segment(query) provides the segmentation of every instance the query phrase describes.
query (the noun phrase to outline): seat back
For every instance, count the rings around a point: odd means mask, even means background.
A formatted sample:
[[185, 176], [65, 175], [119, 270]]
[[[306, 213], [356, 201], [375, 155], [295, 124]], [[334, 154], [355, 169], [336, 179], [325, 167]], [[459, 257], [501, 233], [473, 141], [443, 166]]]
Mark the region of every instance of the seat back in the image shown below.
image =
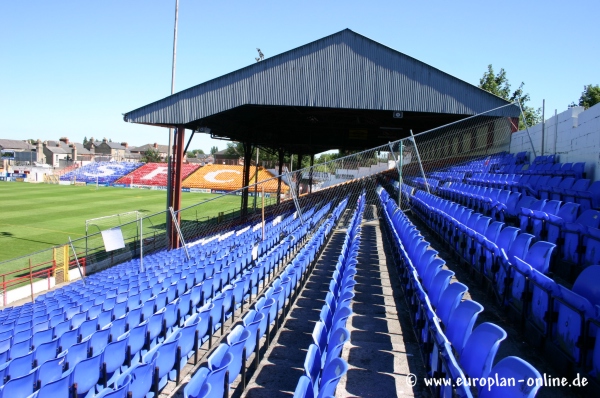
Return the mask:
[[446, 336], [451, 343], [457, 353], [461, 353], [464, 346], [468, 338], [471, 334], [479, 313], [483, 312], [483, 306], [475, 301], [469, 300], [460, 302], [450, 317], [446, 329]]
[[500, 344], [507, 336], [506, 332], [498, 326], [492, 323], [485, 322], [475, 328], [466, 342], [461, 353], [460, 359], [460, 363], [467, 376], [472, 377], [487, 377], [491, 369], [495, 356]]
[[494, 386], [490, 388], [483, 388], [480, 390], [479, 397], [484, 398], [501, 398], [505, 397], [526, 398], [533, 398], [543, 383], [537, 382], [532, 383], [529, 381], [536, 381], [541, 380], [542, 376], [532, 365], [518, 357], [508, 356], [499, 361], [491, 370], [489, 377], [501, 380], [513, 380], [514, 382], [499, 386]]

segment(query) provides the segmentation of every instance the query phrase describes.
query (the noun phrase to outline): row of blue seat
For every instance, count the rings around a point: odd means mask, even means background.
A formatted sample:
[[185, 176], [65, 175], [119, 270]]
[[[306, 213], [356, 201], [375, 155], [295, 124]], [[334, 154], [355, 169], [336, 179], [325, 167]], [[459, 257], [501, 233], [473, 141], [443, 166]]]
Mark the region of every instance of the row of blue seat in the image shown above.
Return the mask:
[[[36, 300], [33, 304], [29, 303], [13, 308], [6, 308], [0, 314], [0, 333], [10, 330], [18, 329], [20, 323], [27, 322], [38, 323], [36, 317], [45, 315], [59, 307], [64, 307], [64, 301], [60, 301], [60, 296], [65, 296], [68, 301], [71, 295], [78, 295], [77, 299], [82, 299], [85, 295], [96, 298], [97, 294], [109, 288], [116, 288], [118, 294], [127, 293], [136, 288], [136, 284], [145, 289], [156, 284], [157, 273], [166, 274], [174, 261], [182, 262], [183, 250], [168, 253], [161, 252], [145, 257], [147, 272], [143, 274], [139, 274], [138, 259], [124, 263], [102, 272], [88, 277], [86, 285], [81, 281], [74, 282], [67, 286], [40, 296]], [[222, 252], [231, 252], [228, 261], [232, 261], [232, 257], [242, 257], [242, 266], [246, 266], [249, 260], [250, 252], [258, 233], [253, 236], [248, 234], [244, 244], [239, 244], [237, 237], [234, 245], [226, 240], [189, 248], [194, 265], [208, 267], [208, 273], [212, 272], [211, 267], [220, 266], [219, 262], [215, 264], [214, 256], [219, 255], [219, 261], [223, 261], [227, 258]], [[274, 230], [272, 237], [266, 236], [270, 248], [279, 238], [279, 233], [285, 222], [280, 224], [275, 228], [267, 228], [268, 234], [270, 230]], [[209, 260], [206, 256], [206, 252], [212, 253]], [[166, 263], [164, 255], [169, 257], [169, 264]], [[194, 259], [196, 254], [201, 260]], [[149, 276], [143, 281], [144, 275]], [[136, 280], [129, 281], [130, 277]], [[240, 251], [234, 251], [237, 247]], [[290, 221], [294, 218], [288, 217]], [[48, 302], [44, 301], [49, 298]]]
[[71, 171], [59, 177], [61, 181], [70, 181], [75, 178], [79, 181], [89, 183], [113, 183], [118, 179], [132, 172], [136, 169], [144, 165], [146, 163], [128, 162], [93, 162], [89, 164]]
[[254, 360], [257, 365], [260, 358], [260, 340], [263, 336], [267, 336], [266, 344], [269, 345], [269, 326], [275, 322], [275, 328], [279, 328], [279, 317], [285, 315], [286, 299], [289, 310], [293, 299], [293, 293], [303, 284], [311, 270], [319, 252], [347, 204], [346, 198], [335, 209], [325, 223], [321, 225], [308, 244], [301, 249], [299, 253], [281, 276], [270, 287], [249, 312], [245, 315], [241, 324], [237, 325], [227, 337], [227, 342], [219, 345], [209, 356], [207, 366], [199, 369], [193, 376], [184, 389], [184, 398], [217, 397], [229, 396], [229, 388], [236, 378], [241, 375], [242, 392], [245, 387], [246, 379], [246, 362], [254, 352]]
[[[471, 187], [464, 191], [465, 186], [453, 185], [439, 191], [444, 196], [453, 199], [482, 212], [498, 218], [503, 221], [509, 217], [518, 218], [521, 229], [528, 232], [534, 232], [535, 239], [540, 238], [558, 245], [558, 254], [562, 260], [579, 268], [598, 263], [600, 259], [600, 211], [582, 208], [580, 204], [567, 202], [561, 206], [562, 201], [545, 199], [537, 200], [535, 198], [504, 190]], [[566, 276], [578, 274], [577, 269], [572, 269]]]
[[[139, 350], [132, 350], [132, 343], [127, 346], [128, 356], [127, 365], [131, 366], [133, 355], [136, 361], [141, 357], [143, 348], [150, 349], [162, 342], [168, 333], [172, 333], [175, 326], [180, 324], [191, 311], [192, 291], [196, 292], [194, 303], [199, 303], [202, 286], [195, 285], [195, 289], [189, 289], [186, 293], [175, 299], [161, 309], [154, 306], [155, 313], [147, 319], [141, 318], [141, 308], [127, 308], [127, 312], [109, 324], [99, 331], [94, 331], [92, 326], [87, 332], [94, 332], [89, 336], [84, 336], [79, 328], [64, 332], [72, 337], [68, 341], [74, 345], [67, 347], [62, 347], [61, 355], [54, 360], [49, 360], [44, 363], [40, 363], [38, 367], [30, 372], [36, 374], [50, 367], [49, 363], [53, 361], [55, 369], [65, 370], [65, 364], [67, 371], [72, 370], [81, 362], [89, 356], [93, 357], [96, 361], [100, 360], [97, 356], [104, 352], [103, 347], [90, 346], [91, 341], [98, 340], [98, 344], [107, 347], [108, 340], [112, 335], [111, 342], [116, 343], [122, 335], [130, 332], [139, 336], [129, 342], [134, 343]], [[33, 351], [21, 358], [15, 358], [6, 363], [3, 369], [8, 370], [14, 368], [17, 364], [22, 365], [18, 368], [27, 370], [27, 362], [31, 370], [32, 364], [29, 357], [35, 358], [38, 354], [37, 347], [33, 347]], [[257, 264], [247, 278], [252, 282], [252, 276], [257, 275], [257, 281], [254, 285], [257, 291], [258, 277], [264, 278], [272, 269], [264, 271], [266, 266], [272, 267], [266, 261], [262, 264]], [[211, 284], [210, 292], [211, 296], [207, 298], [215, 302], [218, 297], [211, 297], [216, 294], [211, 276], [206, 279], [200, 282], [199, 285]], [[209, 302], [203, 312], [211, 313], [211, 320], [216, 319], [217, 311], [210, 309], [218, 307]], [[54, 371], [53, 378], [60, 377], [61, 382], [68, 384], [65, 380], [71, 373], [60, 375], [58, 371]], [[211, 334], [219, 325], [215, 321], [209, 327]], [[179, 273], [172, 286], [181, 286]], [[218, 295], [224, 295], [224, 291], [233, 295], [233, 289], [225, 289]], [[46, 350], [52, 359], [56, 354], [56, 348], [52, 356], [52, 350]], [[53, 336], [53, 344], [63, 341]], [[55, 300], [56, 296], [43, 301], [44, 305], [49, 304], [45, 301]], [[308, 230], [308, 225], [302, 227], [304, 235]], [[167, 288], [163, 288], [161, 294], [168, 295]], [[99, 372], [95, 372], [96, 381], [99, 377]], [[18, 377], [8, 381], [7, 385], [13, 380], [18, 381]], [[183, 306], [187, 311], [182, 311], [182, 303], [187, 303]], [[257, 269], [262, 270], [262, 274], [255, 271]], [[249, 286], [250, 295], [253, 289]], [[149, 300], [157, 300], [155, 296]], [[96, 335], [104, 337], [96, 339]], [[175, 295], [177, 295], [176, 289], [173, 289]], [[66, 357], [66, 363], [64, 360], [62, 356]], [[225, 296], [231, 296], [225, 292]], [[245, 287], [246, 283], [240, 284]], [[75, 313], [73, 317], [79, 314]], [[45, 381], [49, 383], [50, 379]]]
[[514, 377], [517, 382], [514, 386], [495, 386], [491, 388], [482, 388], [481, 384], [477, 385], [479, 396], [534, 396], [540, 385], [529, 386], [526, 380], [541, 378], [540, 373], [528, 363], [517, 357], [506, 357], [493, 366], [493, 362], [500, 343], [506, 338], [506, 332], [497, 325], [485, 322], [474, 328], [478, 314], [484, 309], [481, 305], [470, 300], [460, 301], [468, 288], [459, 282], [450, 283], [454, 272], [443, 269], [444, 261], [437, 257], [437, 251], [433, 250], [383, 188], [378, 191], [384, 211], [384, 217], [394, 245], [394, 254], [399, 264], [399, 271], [401, 282], [410, 305], [417, 336], [424, 352], [428, 376], [447, 379], [450, 383], [443, 383], [434, 390], [434, 396], [451, 396], [455, 393], [462, 397], [473, 397], [465, 378]]
[[360, 225], [365, 205], [365, 193], [358, 198], [357, 206], [350, 222], [336, 267], [320, 315], [320, 320], [316, 323], [312, 334], [313, 342], [308, 349], [304, 364], [304, 373], [300, 378], [294, 393], [294, 398], [300, 398], [327, 397], [334, 396], [337, 385], [342, 376], [346, 374], [348, 366], [345, 360], [340, 357], [343, 346], [350, 339], [350, 333], [345, 327], [347, 320], [352, 313], [350, 306], [354, 295], [353, 291], [355, 283], [354, 276], [356, 272], [357, 257], [361, 239]]
[[[420, 191], [415, 196], [413, 202], [415, 211], [428, 225], [451, 245], [467, 262], [475, 265], [479, 256], [482, 265], [479, 269], [494, 285], [503, 305], [515, 311], [522, 329], [529, 325], [541, 340], [550, 342], [572, 363], [593, 376], [598, 377], [600, 366], [600, 343], [595, 343], [598, 326], [600, 322], [600, 291], [597, 286], [600, 276], [600, 266], [592, 265], [584, 270], [571, 289], [557, 283], [548, 275], [550, 259], [555, 245], [541, 240], [528, 247], [534, 236], [526, 233], [519, 234], [515, 227], [507, 227], [499, 231], [500, 225], [489, 224], [490, 220], [473, 213], [467, 218], [455, 214], [451, 203]], [[497, 234], [496, 244], [487, 240]], [[488, 230], [483, 232], [488, 223]]]

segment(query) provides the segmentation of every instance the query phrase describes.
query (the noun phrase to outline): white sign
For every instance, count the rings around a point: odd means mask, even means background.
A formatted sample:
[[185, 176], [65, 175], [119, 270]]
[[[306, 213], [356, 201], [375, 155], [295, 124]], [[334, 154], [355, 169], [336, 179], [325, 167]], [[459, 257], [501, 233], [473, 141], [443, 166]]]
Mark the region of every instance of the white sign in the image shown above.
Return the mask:
[[121, 229], [117, 227], [117, 228], [110, 229], [102, 231], [101, 232], [103, 239], [106, 253], [107, 252], [123, 248], [125, 247], [125, 245]]

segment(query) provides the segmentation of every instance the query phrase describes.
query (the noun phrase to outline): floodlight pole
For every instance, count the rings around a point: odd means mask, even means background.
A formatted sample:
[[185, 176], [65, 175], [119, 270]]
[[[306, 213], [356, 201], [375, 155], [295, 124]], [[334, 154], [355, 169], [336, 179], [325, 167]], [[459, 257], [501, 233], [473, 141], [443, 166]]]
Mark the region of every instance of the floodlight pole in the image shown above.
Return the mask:
[[425, 182], [425, 186], [427, 190], [428, 193], [430, 193], [429, 185], [427, 181], [427, 180], [421, 160], [420, 156], [414, 135], [411, 128], [410, 132], [415, 149], [415, 150], [422, 175]]
[[[80, 275], [84, 285], [86, 285], [85, 280], [85, 278], [81, 269], [81, 268], [76, 252], [71, 239], [69, 235], [69, 243], [73, 252], [76, 262]], [[69, 264], [69, 260], [67, 257], [67, 261]], [[67, 273], [68, 271], [68, 265], [67, 267]]]
[[[169, 128], [169, 138], [166, 161], [167, 161], [167, 172], [168, 176], [167, 181], [167, 208], [171, 207], [173, 203], [172, 202], [172, 155], [173, 128]], [[172, 68], [171, 95], [174, 95], [175, 86], [176, 64], [177, 31], [178, 23], [178, 6], [179, 0], [175, 0], [175, 12], [174, 35], [173, 45]], [[166, 232], [168, 237], [172, 236], [171, 230], [172, 228], [172, 223], [171, 214], [167, 211], [166, 220]]]

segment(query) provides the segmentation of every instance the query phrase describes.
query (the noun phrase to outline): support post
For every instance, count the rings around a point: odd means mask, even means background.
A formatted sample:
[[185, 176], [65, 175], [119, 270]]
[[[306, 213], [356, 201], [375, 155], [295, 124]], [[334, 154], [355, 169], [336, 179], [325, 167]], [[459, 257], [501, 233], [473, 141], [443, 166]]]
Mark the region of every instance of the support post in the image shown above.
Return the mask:
[[545, 155], [544, 154], [545, 134], [545, 99], [543, 99], [542, 114], [542, 129], [541, 148], [541, 156]]
[[554, 113], [555, 121], [555, 125], [554, 144], [554, 154], [556, 154], [557, 146], [557, 142], [558, 124], [557, 111], [555, 108], [555, 115]]
[[302, 171], [301, 173], [303, 155], [300, 152], [298, 155], [296, 171], [297, 176], [296, 183], [296, 197], [300, 196], [300, 184], [302, 176]]
[[257, 145], [256, 150], [256, 162], [255, 167], [256, 171], [255, 176], [254, 195], [254, 201], [253, 206], [254, 212], [256, 211], [257, 201], [257, 194], [259, 167], [258, 162], [259, 164], [259, 149]]
[[[33, 304], [34, 300], [34, 295], [33, 282], [32, 271], [32, 267], [31, 258], [29, 258], [29, 274], [31, 293], [31, 301]], [[7, 304], [5, 303], [4, 303], [5, 305]]]
[[278, 173], [278, 177], [277, 198], [277, 205], [280, 205], [281, 189], [282, 176], [283, 168], [284, 156], [284, 152], [282, 148], [279, 148], [278, 153], [279, 168]]
[[143, 217], [139, 219], [139, 233], [140, 251], [140, 272], [144, 272], [143, 257]]
[[[290, 190], [293, 200], [295, 206], [302, 225], [304, 224], [304, 222], [301, 209], [294, 189], [290, 187]], [[287, 171], [287, 167], [285, 172], [287, 177], [287, 178], [291, 185], [290, 175]]]
[[309, 179], [309, 193], [312, 193], [313, 177], [314, 156], [314, 154], [311, 154], [310, 160]]
[[265, 199], [264, 184], [262, 187], [262, 241], [266, 240], [265, 239]]
[[250, 142], [244, 142], [243, 146], [244, 150], [244, 162], [242, 191], [241, 204], [241, 214], [242, 218], [246, 217], [248, 213], [248, 199], [249, 189], [248, 191], [250, 166], [252, 154], [252, 146]]
[[[174, 223], [175, 229], [179, 239], [184, 249], [186, 256], [189, 261], [190, 258], [189, 253], [187, 249], [186, 243], [182, 234], [179, 223]], [[176, 217], [173, 207], [170, 207], [169, 210], [174, 220]], [[177, 218], [179, 218], [179, 215], [177, 215]]]
[[429, 185], [427, 181], [427, 180], [421, 160], [420, 156], [414, 135], [411, 128], [410, 132], [411, 136], [414, 146], [421, 172], [425, 182], [425, 186], [427, 190], [428, 193], [430, 193]]
[[[69, 243], [74, 255], [78, 269], [84, 285], [86, 285], [85, 278], [81, 269], [81, 268], [76, 252], [71, 239], [69, 235], [68, 240], [69, 238]], [[68, 266], [70, 262], [69, 259], [68, 255], [66, 259], [65, 259], [67, 263], [67, 268], [66, 272], [68, 273]]]
[[531, 137], [529, 131], [529, 127], [522, 108], [520, 103], [517, 99], [517, 105], [518, 103], [519, 107], [524, 124], [526, 128], [527, 135], [529, 140], [532, 152], [533, 152], [534, 158], [534, 160], [537, 156]]
[[400, 140], [398, 145], [399, 145], [400, 152], [398, 157], [396, 157], [391, 142], [389, 142], [390, 151], [395, 161], [398, 174], [399, 183], [398, 198], [398, 206], [402, 211], [401, 204], [402, 181], [402, 160], [403, 142], [404, 141]]
[[174, 211], [172, 215], [178, 218], [171, 218], [172, 222], [171, 226], [170, 243], [171, 250], [179, 247], [179, 242], [177, 238], [177, 233], [173, 230], [172, 225], [176, 223], [179, 228], [180, 220], [180, 216], [179, 211], [181, 207], [182, 170], [185, 129], [184, 127], [178, 127], [176, 131], [174, 165], [173, 180], [171, 185], [172, 189], [172, 203], [170, 207], [173, 207]]

